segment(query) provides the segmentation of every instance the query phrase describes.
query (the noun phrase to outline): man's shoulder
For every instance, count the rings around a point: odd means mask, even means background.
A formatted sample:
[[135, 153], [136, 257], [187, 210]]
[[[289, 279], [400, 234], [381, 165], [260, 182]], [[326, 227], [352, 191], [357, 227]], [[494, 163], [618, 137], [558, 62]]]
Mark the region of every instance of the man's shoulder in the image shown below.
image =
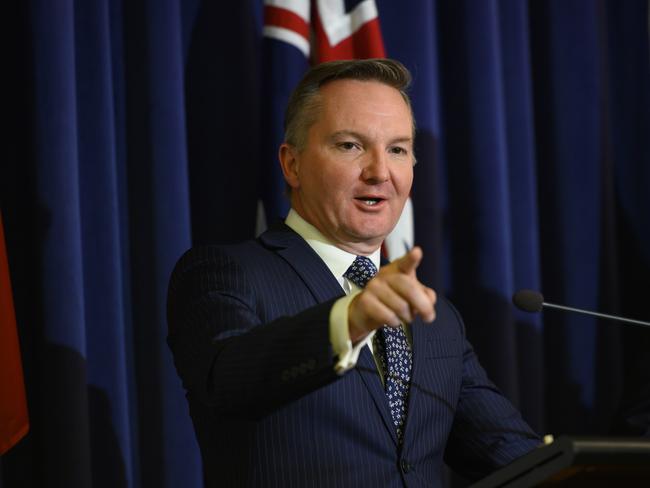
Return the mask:
[[267, 265], [275, 261], [278, 251], [289, 247], [306, 245], [303, 239], [296, 233], [282, 222], [278, 221], [272, 225], [269, 229], [256, 238], [236, 243], [218, 244], [205, 244], [194, 246], [186, 251], [178, 260], [175, 267], [174, 274], [182, 273], [195, 268], [208, 266], [231, 267], [255, 267], [256, 263], [263, 262]]

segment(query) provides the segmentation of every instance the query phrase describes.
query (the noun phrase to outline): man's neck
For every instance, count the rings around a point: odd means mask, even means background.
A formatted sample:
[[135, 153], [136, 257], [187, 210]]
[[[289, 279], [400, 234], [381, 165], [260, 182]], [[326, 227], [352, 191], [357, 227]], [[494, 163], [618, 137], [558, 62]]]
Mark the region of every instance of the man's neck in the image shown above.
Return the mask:
[[[369, 257], [373, 255], [381, 249], [381, 243], [374, 245], [363, 242], [347, 243], [336, 240], [328, 236], [324, 233], [297, 209], [292, 206], [285, 222], [302, 236], [305, 232], [311, 239], [315, 239], [320, 242], [326, 243], [353, 255], [361, 255]], [[300, 230], [294, 229], [291, 223], [294, 223]]]
[[[337, 278], [341, 277], [358, 253], [351, 252], [338, 246], [332, 242], [325, 236], [314, 226], [301, 217], [299, 213], [292, 209], [289, 213], [285, 221], [286, 225], [300, 235], [319, 256]], [[378, 248], [368, 256], [373, 262], [379, 268], [381, 260], [380, 248]]]

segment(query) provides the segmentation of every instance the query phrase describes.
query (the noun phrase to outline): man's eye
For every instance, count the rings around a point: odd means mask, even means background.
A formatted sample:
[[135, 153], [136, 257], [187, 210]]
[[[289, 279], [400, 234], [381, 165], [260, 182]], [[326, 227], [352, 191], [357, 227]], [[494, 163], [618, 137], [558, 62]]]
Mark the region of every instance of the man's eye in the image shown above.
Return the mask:
[[405, 155], [407, 154], [407, 150], [405, 148], [399, 147], [392, 147], [390, 150], [391, 153], [398, 155]]
[[355, 149], [357, 146], [355, 143], [351, 142], [342, 142], [338, 144], [338, 147], [343, 150], [348, 151]]

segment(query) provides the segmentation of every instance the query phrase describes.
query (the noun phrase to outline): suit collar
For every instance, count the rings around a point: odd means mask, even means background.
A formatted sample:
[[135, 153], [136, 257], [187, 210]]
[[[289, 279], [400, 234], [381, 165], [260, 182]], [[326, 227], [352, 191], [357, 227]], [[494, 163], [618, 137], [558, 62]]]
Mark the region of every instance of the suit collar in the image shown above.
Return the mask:
[[[285, 224], [301, 236], [324, 261], [337, 279], [342, 282], [343, 276], [357, 257], [356, 253], [344, 250], [339, 247], [329, 239], [316, 227], [303, 218], [293, 207], [289, 212], [285, 220]], [[381, 256], [379, 248], [367, 257], [371, 259], [376, 267], [379, 268]]]
[[343, 296], [343, 291], [338, 281], [332, 274], [325, 263], [303, 238], [282, 222], [277, 222], [259, 237], [259, 241], [266, 247], [279, 255], [292, 267], [301, 278], [317, 302], [321, 303], [337, 297]]
[[266, 247], [270, 249], [277, 249], [275, 250], [283, 249], [296, 244], [296, 241], [304, 241], [300, 236], [291, 229], [281, 220], [277, 220], [272, 223], [266, 231], [259, 236], [260, 242]]

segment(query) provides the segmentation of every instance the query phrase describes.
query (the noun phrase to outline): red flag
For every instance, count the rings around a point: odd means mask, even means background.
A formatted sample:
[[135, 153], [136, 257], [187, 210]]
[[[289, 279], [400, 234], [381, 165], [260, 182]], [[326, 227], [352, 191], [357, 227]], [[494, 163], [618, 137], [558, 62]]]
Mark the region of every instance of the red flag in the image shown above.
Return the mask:
[[28, 432], [29, 424], [23, 375], [11, 288], [2, 219], [0, 214], [0, 455], [2, 455], [18, 442]]

